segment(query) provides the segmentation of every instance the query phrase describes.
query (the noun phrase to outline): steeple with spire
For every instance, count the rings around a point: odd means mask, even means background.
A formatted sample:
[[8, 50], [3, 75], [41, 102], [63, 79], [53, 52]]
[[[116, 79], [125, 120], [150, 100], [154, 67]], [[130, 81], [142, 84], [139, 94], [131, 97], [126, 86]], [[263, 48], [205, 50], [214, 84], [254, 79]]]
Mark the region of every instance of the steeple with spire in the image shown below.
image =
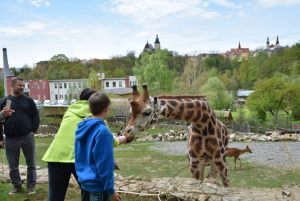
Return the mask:
[[269, 37], [267, 37], [266, 48], [269, 49], [270, 47]]
[[155, 49], [160, 49], [160, 42], [157, 34], [156, 33], [156, 37], [154, 45]]
[[241, 49], [241, 45], [239, 40], [238, 50], [239, 49]]
[[279, 45], [279, 39], [278, 34], [276, 40], [276, 45]]
[[156, 38], [154, 44], [154, 48], [147, 40], [147, 43], [146, 43], [142, 52], [142, 53], [144, 52], [148, 52], [152, 53], [156, 51], [154, 50], [159, 50], [161, 48], [160, 43], [158, 36], [158, 34], [156, 34]]

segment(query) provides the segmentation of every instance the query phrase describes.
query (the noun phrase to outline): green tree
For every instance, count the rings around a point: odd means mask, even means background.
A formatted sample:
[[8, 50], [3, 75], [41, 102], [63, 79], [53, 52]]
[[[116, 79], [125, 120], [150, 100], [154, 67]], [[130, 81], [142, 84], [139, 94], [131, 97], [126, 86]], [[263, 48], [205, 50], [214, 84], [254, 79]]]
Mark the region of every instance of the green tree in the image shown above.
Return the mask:
[[288, 113], [290, 108], [299, 104], [299, 101], [296, 105], [297, 99], [300, 97], [298, 84], [294, 83], [285, 76], [279, 75], [275, 75], [274, 77], [268, 78], [260, 81], [255, 85], [254, 90], [255, 90], [247, 99], [247, 105], [250, 110], [257, 112], [258, 116], [266, 118], [265, 117], [267, 113], [271, 114], [273, 118], [273, 125], [275, 129], [277, 127], [279, 114], [280, 111]]
[[204, 84], [206, 82], [207, 78], [207, 72], [203, 61], [200, 57], [196, 56], [192, 56], [187, 58], [187, 61], [184, 67], [184, 70], [181, 76], [175, 79], [173, 83], [173, 87], [176, 92], [183, 93], [189, 92], [190, 93], [199, 93], [200, 91], [200, 86]]
[[218, 77], [211, 77], [207, 80], [206, 84], [201, 87], [201, 91], [206, 95], [209, 102], [212, 107], [217, 110], [227, 109], [232, 108], [233, 102], [233, 97], [231, 93], [225, 90], [224, 84], [222, 82]]
[[69, 62], [69, 61], [68, 57], [63, 54], [59, 54], [52, 56], [50, 59], [50, 61], [61, 62], [67, 62], [65, 63]]
[[139, 60], [136, 63], [133, 69], [134, 74], [137, 76], [139, 84], [140, 83], [147, 83], [149, 87], [149, 88], [153, 93], [170, 92], [172, 88], [172, 82], [176, 76], [176, 72], [170, 68], [168, 61], [169, 61], [173, 58], [172, 57], [167, 50], [159, 50], [154, 53], [150, 54], [143, 54]]
[[95, 70], [92, 70], [89, 75], [88, 80], [88, 87], [95, 90], [100, 91], [101, 89], [101, 85], [98, 74], [97, 73]]

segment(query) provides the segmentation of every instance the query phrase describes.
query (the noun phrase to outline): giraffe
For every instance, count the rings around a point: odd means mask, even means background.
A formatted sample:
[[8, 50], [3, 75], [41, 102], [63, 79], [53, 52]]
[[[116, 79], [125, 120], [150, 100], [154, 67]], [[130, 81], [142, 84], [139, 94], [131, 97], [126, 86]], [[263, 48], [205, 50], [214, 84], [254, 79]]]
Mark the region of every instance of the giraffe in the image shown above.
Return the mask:
[[229, 186], [229, 180], [227, 174], [227, 164], [225, 158], [229, 138], [226, 126], [220, 121], [216, 117], [204, 96], [163, 96], [151, 97], [149, 96], [146, 83], [143, 86], [143, 94], [139, 93], [136, 85], [132, 86], [132, 98], [130, 102], [131, 108], [131, 117], [125, 129], [125, 133], [134, 133], [135, 130], [144, 130], [150, 127], [154, 123], [163, 118], [182, 120], [192, 123], [188, 128], [189, 132], [187, 153], [189, 161], [189, 167], [193, 178], [203, 181], [204, 177], [204, 170], [206, 166], [211, 166], [209, 176], [213, 176], [217, 174], [221, 177], [224, 186]]

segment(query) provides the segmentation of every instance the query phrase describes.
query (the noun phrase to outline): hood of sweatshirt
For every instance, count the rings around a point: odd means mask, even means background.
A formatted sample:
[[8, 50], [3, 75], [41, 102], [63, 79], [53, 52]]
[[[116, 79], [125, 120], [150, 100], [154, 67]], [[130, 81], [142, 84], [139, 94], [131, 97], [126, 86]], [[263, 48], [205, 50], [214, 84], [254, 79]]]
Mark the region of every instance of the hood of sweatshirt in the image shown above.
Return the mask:
[[73, 104], [69, 105], [68, 109], [67, 111], [72, 113], [81, 118], [84, 118], [91, 115], [90, 111], [89, 110], [89, 105], [87, 100], [80, 100], [78, 101]]
[[91, 133], [95, 132], [95, 130], [98, 130], [94, 128], [99, 127], [101, 125], [102, 125], [106, 126], [105, 122], [102, 119], [98, 118], [89, 118], [91, 119], [86, 119], [86, 120], [78, 124], [78, 127], [76, 133], [76, 139], [80, 141], [85, 140], [91, 135]]

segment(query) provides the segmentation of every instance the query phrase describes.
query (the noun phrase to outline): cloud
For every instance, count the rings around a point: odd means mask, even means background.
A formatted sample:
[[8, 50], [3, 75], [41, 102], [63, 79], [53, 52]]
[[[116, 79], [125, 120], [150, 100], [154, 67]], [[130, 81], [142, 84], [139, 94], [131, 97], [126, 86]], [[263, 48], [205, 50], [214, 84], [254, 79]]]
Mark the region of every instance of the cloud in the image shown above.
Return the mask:
[[34, 6], [38, 8], [41, 7], [49, 7], [51, 3], [50, 0], [24, 0], [24, 1], [29, 3]]
[[114, 0], [107, 4], [109, 9], [113, 12], [124, 16], [132, 19], [132, 21], [138, 24], [153, 24], [162, 22], [167, 23], [183, 17], [187, 17], [208, 18], [214, 18], [220, 15], [216, 12], [208, 10], [208, 5], [206, 1], [202, 0], [188, 0], [190, 1], [182, 0], [146, 0], [142, 1], [138, 0]]
[[32, 22], [22, 23], [21, 25], [17, 26], [1, 26], [0, 29], [0, 37], [19, 37], [30, 36], [34, 34], [35, 32], [39, 32], [45, 30], [47, 26], [45, 23], [37, 21], [38, 22]]
[[261, 5], [266, 8], [278, 6], [289, 6], [300, 5], [300, 0], [257, 0], [257, 3]]
[[9, 38], [20, 37], [30, 37], [34, 35], [37, 36], [37, 35], [52, 36], [62, 39], [69, 39], [71, 34], [72, 36], [77, 35], [81, 33], [78, 29], [70, 27], [68, 27], [54, 23], [48, 23], [39, 21], [35, 21], [33, 22], [28, 22], [19, 24], [21, 25], [11, 26], [1, 26], [0, 29], [0, 38], [3, 37]]
[[228, 0], [211, 0], [212, 3], [218, 6], [220, 6], [233, 9], [241, 9], [242, 7], [241, 5], [234, 3]]

